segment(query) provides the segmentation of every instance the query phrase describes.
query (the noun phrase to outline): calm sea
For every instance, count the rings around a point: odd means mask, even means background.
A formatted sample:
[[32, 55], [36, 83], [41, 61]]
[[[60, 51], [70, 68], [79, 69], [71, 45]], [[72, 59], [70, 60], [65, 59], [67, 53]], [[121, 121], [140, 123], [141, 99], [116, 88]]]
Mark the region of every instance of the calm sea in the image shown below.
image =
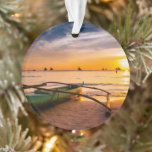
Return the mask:
[[[79, 84], [84, 82], [85, 85], [90, 87], [94, 87], [98, 88], [103, 89], [111, 93], [110, 98], [111, 101], [120, 100], [124, 100], [128, 91], [130, 79], [130, 73], [127, 71], [120, 71], [117, 73], [114, 71], [23, 71], [22, 76], [22, 84], [28, 85], [32, 85], [39, 84], [46, 82], [55, 82], [74, 83], [79, 83]], [[106, 99], [105, 94], [101, 91], [83, 88], [83, 92], [81, 93], [92, 96], [100, 100], [101, 101], [105, 101]], [[62, 85], [56, 84], [49, 84], [44, 88], [52, 88], [61, 86]], [[26, 92], [33, 92], [33, 88], [25, 91]]]

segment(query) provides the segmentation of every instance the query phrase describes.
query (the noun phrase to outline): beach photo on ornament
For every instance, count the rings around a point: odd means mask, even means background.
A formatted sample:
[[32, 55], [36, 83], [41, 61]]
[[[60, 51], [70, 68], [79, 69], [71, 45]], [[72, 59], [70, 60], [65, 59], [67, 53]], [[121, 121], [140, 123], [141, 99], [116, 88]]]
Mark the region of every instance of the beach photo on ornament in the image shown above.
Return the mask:
[[27, 99], [29, 103], [37, 113], [39, 113], [42, 118], [54, 126], [69, 130], [74, 129], [78, 130], [82, 129], [86, 129], [99, 126], [107, 120], [112, 115], [119, 110], [125, 100], [128, 92], [130, 77], [129, 65], [125, 53], [118, 42], [106, 31], [94, 25], [87, 23], [83, 24], [78, 38], [73, 38], [71, 35], [71, 30], [74, 23], [63, 23], [49, 29], [40, 35], [33, 43], [29, 49], [27, 54], [25, 57], [22, 68], [22, 84]]

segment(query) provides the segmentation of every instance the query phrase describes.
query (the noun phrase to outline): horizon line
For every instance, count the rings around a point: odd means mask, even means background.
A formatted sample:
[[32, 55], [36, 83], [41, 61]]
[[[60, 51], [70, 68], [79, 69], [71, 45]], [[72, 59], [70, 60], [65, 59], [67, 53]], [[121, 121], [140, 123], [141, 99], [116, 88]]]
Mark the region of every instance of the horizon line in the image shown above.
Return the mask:
[[[32, 69], [34, 70], [22, 70], [25, 71], [115, 71], [117, 69], [109, 69], [101, 70], [103, 69], [99, 70], [38, 70]], [[118, 71], [125, 71], [130, 69], [121, 69]]]

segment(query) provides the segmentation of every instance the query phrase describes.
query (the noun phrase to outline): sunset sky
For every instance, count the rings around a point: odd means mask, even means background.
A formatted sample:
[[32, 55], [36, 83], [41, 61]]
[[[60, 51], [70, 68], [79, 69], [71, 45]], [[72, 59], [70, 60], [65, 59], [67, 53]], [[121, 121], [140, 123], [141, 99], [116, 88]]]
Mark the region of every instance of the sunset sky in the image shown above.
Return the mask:
[[82, 26], [81, 32], [78, 38], [73, 38], [71, 35], [72, 23], [64, 23], [49, 29], [40, 35], [33, 44], [30, 48], [24, 60], [23, 66], [23, 70], [43, 70], [46, 66], [48, 69], [52, 67], [56, 70], [77, 70], [79, 66], [84, 70], [100, 70], [103, 68], [112, 69], [116, 69], [114, 68], [119, 67], [122, 69], [128, 69], [128, 63], [124, 52], [116, 40], [108, 33], [94, 25], [86, 23]]

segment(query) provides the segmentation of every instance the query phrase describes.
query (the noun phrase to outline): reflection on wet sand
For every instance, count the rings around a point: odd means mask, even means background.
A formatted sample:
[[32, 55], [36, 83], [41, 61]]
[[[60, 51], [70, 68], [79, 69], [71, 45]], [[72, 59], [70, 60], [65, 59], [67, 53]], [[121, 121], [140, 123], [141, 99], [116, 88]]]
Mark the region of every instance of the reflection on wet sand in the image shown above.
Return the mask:
[[[90, 128], [97, 126], [101, 124], [108, 119], [105, 114], [106, 112], [106, 108], [105, 108], [101, 105], [93, 101], [84, 101], [84, 99], [82, 103], [79, 99], [79, 101], [73, 101], [65, 102], [47, 110], [43, 111], [42, 116], [42, 117], [50, 123], [61, 128], [68, 129], [70, 130], [71, 129], [79, 130], [85, 128], [85, 129]], [[111, 105], [112, 113], [116, 112], [120, 107], [123, 101], [114, 101], [116, 102], [112, 102]]]

